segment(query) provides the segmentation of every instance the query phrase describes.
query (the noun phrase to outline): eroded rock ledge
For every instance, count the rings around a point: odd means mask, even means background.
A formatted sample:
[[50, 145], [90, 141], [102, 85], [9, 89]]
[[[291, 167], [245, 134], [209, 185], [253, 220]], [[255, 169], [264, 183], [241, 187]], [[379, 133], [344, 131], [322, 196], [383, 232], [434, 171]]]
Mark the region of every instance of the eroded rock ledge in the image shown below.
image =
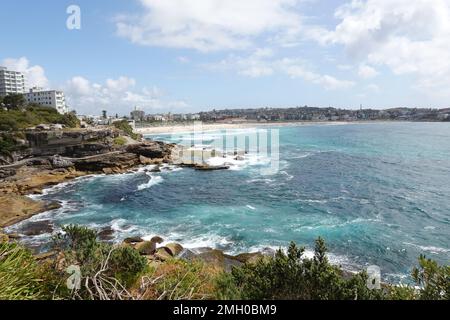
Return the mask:
[[0, 167], [0, 227], [6, 227], [35, 215], [55, 208], [57, 204], [51, 204], [31, 199], [26, 195], [42, 193], [43, 189], [80, 177], [92, 174], [114, 174], [126, 172], [141, 165], [172, 163], [172, 151], [175, 145], [152, 141], [148, 141], [113, 149], [105, 153], [97, 154], [97, 149], [91, 154], [81, 158], [56, 156], [44, 156], [25, 158], [12, 165]]

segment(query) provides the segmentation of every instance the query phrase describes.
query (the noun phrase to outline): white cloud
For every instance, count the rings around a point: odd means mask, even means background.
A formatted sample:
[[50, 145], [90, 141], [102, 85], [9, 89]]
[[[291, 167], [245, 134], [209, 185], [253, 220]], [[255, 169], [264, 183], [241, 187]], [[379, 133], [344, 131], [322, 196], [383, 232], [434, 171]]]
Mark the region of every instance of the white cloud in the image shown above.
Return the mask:
[[380, 87], [378, 85], [374, 84], [369, 84], [366, 88], [367, 90], [375, 93], [379, 93], [380, 91]]
[[26, 85], [28, 88], [35, 87], [39, 87], [48, 88], [49, 82], [45, 74], [45, 69], [38, 65], [30, 66], [30, 61], [26, 57], [22, 57], [17, 59], [11, 58], [4, 59], [0, 65], [7, 67], [8, 69], [21, 72], [25, 74], [26, 81]]
[[311, 71], [306, 62], [301, 59], [283, 58], [285, 59], [275, 59], [273, 51], [269, 49], [258, 49], [252, 54], [246, 57], [231, 55], [227, 58], [217, 63], [206, 65], [209, 69], [217, 71], [235, 71], [240, 75], [255, 78], [267, 76], [277, 73], [286, 75], [293, 79], [300, 78], [304, 80], [321, 86], [328, 90], [332, 90], [347, 89], [352, 87], [356, 84], [353, 81], [341, 80], [329, 75], [324, 75]]
[[395, 75], [414, 75], [417, 80], [417, 87], [428, 91], [432, 89], [448, 92], [448, 86], [450, 79], [450, 2], [446, 0], [366, 0], [368, 1], [354, 0], [336, 10], [336, 18], [340, 20], [334, 31], [316, 27], [311, 29], [309, 36], [324, 44], [336, 44], [344, 46], [349, 56], [357, 60], [375, 65], [386, 65]]
[[186, 64], [190, 62], [190, 59], [188, 57], [182, 56], [178, 56], [180, 57], [176, 57], [178, 58], [176, 59], [179, 63]]
[[173, 0], [169, 1], [159, 0], [139, 0], [143, 8], [143, 13], [139, 15], [123, 15], [117, 18], [117, 35], [128, 39], [134, 43], [142, 45], [195, 49], [203, 52], [228, 49], [242, 49], [251, 47], [258, 36], [263, 36], [268, 39], [290, 37], [298, 32], [301, 19], [294, 9], [301, 0]]
[[159, 88], [155, 87], [149, 88], [145, 87], [139, 90], [134, 88], [136, 85], [136, 80], [125, 76], [122, 76], [116, 79], [106, 79], [104, 84], [92, 83], [87, 79], [81, 76], [77, 76], [69, 80], [64, 87], [68, 101], [71, 107], [76, 109], [79, 113], [94, 114], [99, 114], [101, 110], [107, 110], [112, 114], [117, 113], [121, 115], [126, 114], [134, 107], [138, 106], [149, 112], [157, 111], [159, 112], [178, 111], [188, 105], [185, 101], [166, 101], [164, 94]]
[[379, 75], [379, 73], [377, 70], [370, 66], [365, 64], [361, 64], [359, 67], [358, 74], [361, 78], [368, 79], [373, 78]]

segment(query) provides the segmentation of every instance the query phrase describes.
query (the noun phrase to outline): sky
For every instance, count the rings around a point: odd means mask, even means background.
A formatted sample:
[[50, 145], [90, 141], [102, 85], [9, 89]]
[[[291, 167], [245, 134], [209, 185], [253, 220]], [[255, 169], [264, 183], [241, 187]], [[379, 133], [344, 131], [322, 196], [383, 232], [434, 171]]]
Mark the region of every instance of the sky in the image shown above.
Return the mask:
[[[214, 109], [249, 107], [289, 107], [302, 106], [350, 108], [355, 109], [362, 105], [367, 108], [414, 107], [450, 107], [450, 1], [446, 0], [107, 0], [39, 0], [3, 0], [0, 12], [0, 65], [26, 73], [28, 87], [37, 86], [65, 91], [69, 105], [80, 114], [98, 114], [104, 109], [113, 114], [126, 115], [137, 105], [148, 113], [188, 113]], [[80, 7], [80, 29], [67, 28], [67, 21], [73, 22], [73, 11], [66, 12], [71, 4]]]

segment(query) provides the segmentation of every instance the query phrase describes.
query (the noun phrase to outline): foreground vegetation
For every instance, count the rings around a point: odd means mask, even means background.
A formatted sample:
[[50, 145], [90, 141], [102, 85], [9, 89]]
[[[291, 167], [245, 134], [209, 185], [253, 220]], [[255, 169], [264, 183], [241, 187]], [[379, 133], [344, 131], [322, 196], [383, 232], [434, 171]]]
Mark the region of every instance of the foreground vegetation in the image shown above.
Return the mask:
[[[257, 299], [274, 300], [278, 299], [327, 300], [377, 300], [381, 299], [396, 300], [450, 300], [450, 266], [440, 266], [435, 262], [420, 256], [418, 267], [413, 270], [412, 277], [420, 289], [404, 286], [385, 285], [379, 290], [368, 290], [367, 285], [367, 275], [363, 273], [353, 275], [347, 274], [340, 268], [329, 263], [326, 254], [326, 246], [322, 239], [317, 239], [314, 258], [304, 258], [304, 248], [299, 248], [293, 242], [286, 253], [280, 250], [274, 258], [266, 257], [239, 267], [234, 267], [231, 273], [227, 273], [213, 265], [209, 265], [195, 259], [188, 261], [177, 259], [171, 259], [161, 263], [154, 263], [130, 246], [124, 245], [116, 246], [97, 241], [97, 232], [82, 227], [66, 226], [62, 233], [54, 237], [52, 246], [54, 251], [46, 257], [37, 258], [19, 244], [4, 242], [0, 242], [0, 300], [61, 299], [161, 299], [218, 299], [222, 300], [235, 299]], [[80, 277], [76, 277], [79, 271]]]

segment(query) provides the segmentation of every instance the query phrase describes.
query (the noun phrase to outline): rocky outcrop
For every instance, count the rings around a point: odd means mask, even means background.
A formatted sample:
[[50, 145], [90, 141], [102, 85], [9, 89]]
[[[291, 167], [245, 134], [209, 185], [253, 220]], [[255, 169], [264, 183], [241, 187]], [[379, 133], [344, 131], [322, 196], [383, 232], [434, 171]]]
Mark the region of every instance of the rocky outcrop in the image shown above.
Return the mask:
[[150, 141], [142, 144], [129, 145], [126, 149], [127, 152], [131, 153], [151, 159], [170, 159], [174, 145], [161, 142]]
[[140, 165], [139, 157], [135, 154], [131, 153], [112, 153], [104, 155], [86, 158], [86, 159], [77, 160], [73, 160], [75, 168], [78, 171], [88, 172], [95, 173], [104, 173], [109, 174], [116, 173], [120, 173], [137, 166]]
[[19, 222], [23, 220], [27, 219], [36, 214], [58, 208], [60, 204], [54, 203], [47, 203], [39, 201], [35, 201], [27, 197], [19, 195], [10, 194], [6, 195], [0, 195], [0, 227], [6, 227]]

